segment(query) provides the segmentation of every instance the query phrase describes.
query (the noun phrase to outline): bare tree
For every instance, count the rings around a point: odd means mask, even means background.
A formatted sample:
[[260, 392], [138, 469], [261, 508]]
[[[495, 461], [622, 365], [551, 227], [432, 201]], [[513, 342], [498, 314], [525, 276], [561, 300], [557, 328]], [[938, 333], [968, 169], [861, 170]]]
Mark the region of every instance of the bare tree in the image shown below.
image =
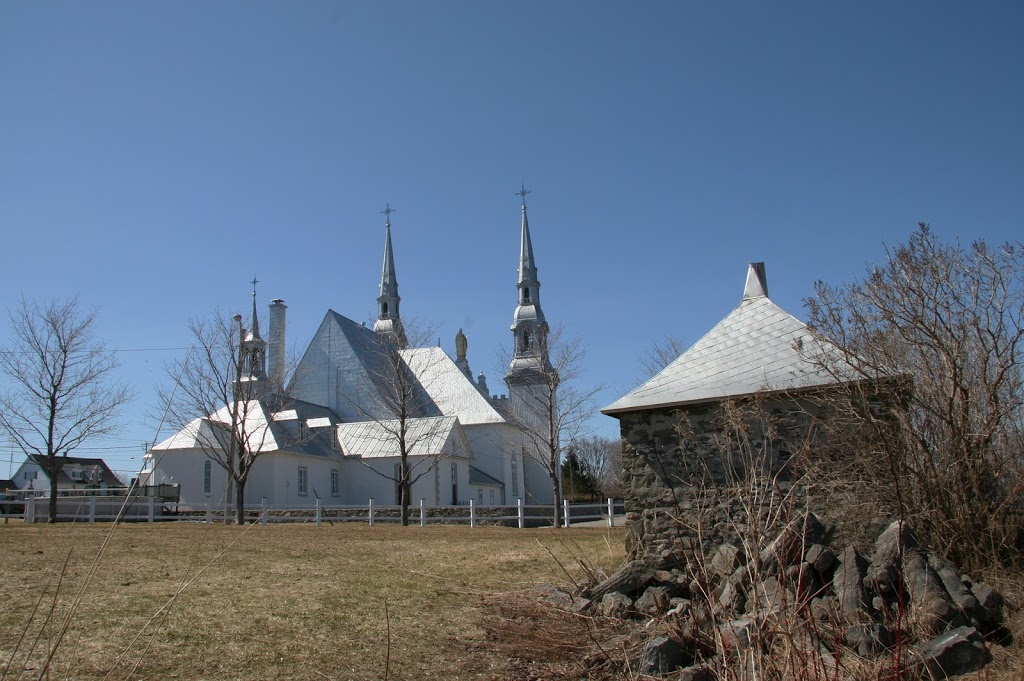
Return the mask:
[[596, 484], [603, 496], [610, 497], [622, 497], [624, 492], [622, 479], [621, 440], [598, 436], [584, 436], [577, 439], [574, 451], [582, 467]]
[[[1008, 244], [992, 249], [981, 240], [966, 248], [957, 243], [943, 245], [923, 223], [904, 245], [886, 249], [887, 261], [870, 269], [864, 278], [837, 288], [818, 281], [814, 298], [806, 300], [812, 327], [836, 341], [848, 354], [821, 363], [846, 378], [852, 366], [865, 381], [845, 381], [849, 409], [874, 424], [885, 436], [878, 439], [890, 464], [892, 497], [904, 513], [909, 513], [954, 560], [975, 565], [989, 559], [1018, 560], [1024, 547], [1024, 517], [1018, 505], [1024, 490], [1021, 423], [1024, 412], [1024, 253], [1020, 244]], [[883, 380], [895, 396], [884, 411], [863, 390]]]
[[444, 359], [443, 350], [426, 346], [436, 332], [436, 326], [413, 320], [404, 324], [402, 340], [388, 334], [367, 334], [370, 359], [366, 367], [375, 393], [369, 401], [351, 400], [351, 404], [369, 421], [373, 422], [384, 443], [394, 450], [399, 460], [395, 473], [389, 474], [363, 462], [371, 471], [397, 484], [401, 525], [408, 525], [412, 485], [438, 465], [442, 454], [434, 451], [424, 454], [437, 439], [445, 421], [433, 417], [442, 416], [441, 412], [430, 396], [429, 388], [439, 377], [437, 371]]
[[602, 385], [580, 388], [577, 384], [582, 374], [586, 350], [580, 338], [569, 336], [561, 325], [548, 335], [540, 337], [539, 342], [543, 343], [542, 352], [550, 360], [534, 370], [530, 382], [513, 391], [519, 397], [512, 399], [507, 415], [511, 422], [520, 429], [526, 439], [525, 456], [541, 466], [550, 478], [554, 503], [553, 518], [555, 527], [561, 527], [562, 490], [560, 484], [560, 473], [563, 455], [587, 432], [587, 422], [595, 411], [597, 395], [604, 389]]
[[122, 406], [132, 399], [131, 389], [112, 380], [114, 372], [119, 365], [113, 353], [94, 337], [96, 310], [82, 311], [77, 298], [64, 301], [52, 301], [44, 305], [22, 298], [19, 309], [9, 312], [11, 328], [11, 342], [0, 354], [0, 370], [9, 380], [9, 389], [0, 396], [0, 425], [14, 444], [27, 456], [34, 455], [50, 480], [49, 523], [56, 522], [58, 477], [71, 452], [88, 440], [116, 432], [119, 428], [115, 420]]
[[230, 505], [234, 495], [235, 521], [244, 525], [245, 487], [253, 467], [272, 437], [271, 428], [274, 415], [286, 406], [290, 399], [276, 382], [266, 376], [257, 344], [247, 339], [241, 315], [228, 318], [219, 312], [208, 317], [191, 319], [189, 329], [194, 345], [184, 359], [167, 366], [172, 385], [158, 389], [159, 400], [166, 412], [169, 424], [188, 434], [207, 457], [226, 471], [228, 482], [224, 504]]
[[682, 340], [677, 337], [666, 335], [662, 340], [653, 342], [645, 348], [642, 354], [638, 357], [638, 361], [643, 369], [644, 373], [644, 380], [654, 376], [680, 356], [686, 349]]

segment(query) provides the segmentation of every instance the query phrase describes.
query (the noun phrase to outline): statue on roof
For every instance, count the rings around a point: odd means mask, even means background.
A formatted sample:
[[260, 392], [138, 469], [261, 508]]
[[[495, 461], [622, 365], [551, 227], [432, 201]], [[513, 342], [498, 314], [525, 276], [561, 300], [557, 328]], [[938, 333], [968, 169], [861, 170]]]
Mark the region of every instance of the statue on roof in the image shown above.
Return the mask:
[[456, 335], [455, 344], [456, 344], [457, 360], [466, 360], [468, 345], [468, 340], [461, 327]]

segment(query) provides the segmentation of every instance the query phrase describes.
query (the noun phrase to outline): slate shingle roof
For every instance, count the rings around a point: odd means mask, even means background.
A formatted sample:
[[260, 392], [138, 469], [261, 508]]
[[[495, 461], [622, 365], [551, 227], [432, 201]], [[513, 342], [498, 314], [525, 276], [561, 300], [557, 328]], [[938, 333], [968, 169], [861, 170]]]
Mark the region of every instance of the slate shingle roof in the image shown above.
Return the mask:
[[764, 392], [799, 390], [835, 384], [837, 378], [812, 359], [824, 356], [841, 357], [839, 349], [830, 342], [811, 332], [805, 324], [780, 308], [767, 297], [762, 268], [758, 273], [752, 264], [745, 295], [740, 305], [666, 368], [642, 385], [602, 410], [604, 414], [614, 415], [622, 412], [719, 400]]

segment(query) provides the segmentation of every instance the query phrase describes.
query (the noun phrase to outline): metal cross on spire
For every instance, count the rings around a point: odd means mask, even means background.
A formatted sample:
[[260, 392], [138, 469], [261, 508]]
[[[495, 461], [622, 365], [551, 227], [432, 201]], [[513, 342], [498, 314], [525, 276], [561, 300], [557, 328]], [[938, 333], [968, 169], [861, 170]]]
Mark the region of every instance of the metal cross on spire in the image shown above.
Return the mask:
[[254, 278], [250, 283], [252, 284], [253, 288], [253, 296], [255, 299], [256, 293], [256, 286], [259, 282], [260, 283], [258, 279], [257, 280], [254, 274]]
[[531, 193], [531, 190], [526, 190], [524, 185], [525, 184], [521, 183], [521, 191], [514, 193], [519, 196], [522, 198], [522, 203], [525, 207], [525, 198], [527, 194]]
[[390, 225], [390, 215], [396, 211], [396, 209], [391, 209], [388, 202], [385, 209], [380, 212], [386, 216], [386, 223]]

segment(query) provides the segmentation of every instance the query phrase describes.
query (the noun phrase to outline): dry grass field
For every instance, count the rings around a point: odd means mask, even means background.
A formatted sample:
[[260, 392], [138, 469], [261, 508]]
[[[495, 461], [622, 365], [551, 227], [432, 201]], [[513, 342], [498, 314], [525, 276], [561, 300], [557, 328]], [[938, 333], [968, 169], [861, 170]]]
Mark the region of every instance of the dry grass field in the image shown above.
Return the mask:
[[[505, 677], [504, 661], [481, 645], [480, 607], [497, 594], [518, 591], [543, 582], [568, 582], [558, 563], [578, 572], [573, 554], [583, 554], [596, 565], [613, 569], [623, 558], [623, 530], [576, 528], [565, 530], [451, 526], [414, 527], [345, 525], [279, 525], [239, 527], [201, 524], [121, 525], [111, 534], [111, 525], [26, 525], [16, 522], [0, 526], [0, 677], [8, 678], [99, 679], [384, 679], [386, 669], [390, 679], [493, 679]], [[47, 673], [42, 673], [44, 661], [67, 621], [67, 629]], [[107, 535], [111, 537], [100, 562], [95, 559]]]
[[[585, 673], [580, 654], [592, 644], [585, 630], [527, 600], [507, 597], [545, 582], [566, 583], [583, 572], [579, 559], [609, 570], [622, 561], [624, 531], [590, 528], [520, 530], [491, 527], [440, 526], [403, 528], [392, 525], [279, 525], [239, 527], [193, 523], [121, 525], [111, 534], [111, 525], [29, 525], [0, 523], [0, 679], [395, 679], [574, 679]], [[992, 646], [995, 662], [974, 678], [1002, 681], [1022, 679], [1021, 642], [1024, 638], [1024, 579], [1004, 574], [987, 576], [1008, 598], [1007, 625], [1016, 640], [1009, 646]], [[535, 666], [511, 661], [525, 651], [534, 653]], [[66, 625], [62, 641], [48, 667], [44, 661]], [[109, 538], [101, 560], [95, 558]]]

